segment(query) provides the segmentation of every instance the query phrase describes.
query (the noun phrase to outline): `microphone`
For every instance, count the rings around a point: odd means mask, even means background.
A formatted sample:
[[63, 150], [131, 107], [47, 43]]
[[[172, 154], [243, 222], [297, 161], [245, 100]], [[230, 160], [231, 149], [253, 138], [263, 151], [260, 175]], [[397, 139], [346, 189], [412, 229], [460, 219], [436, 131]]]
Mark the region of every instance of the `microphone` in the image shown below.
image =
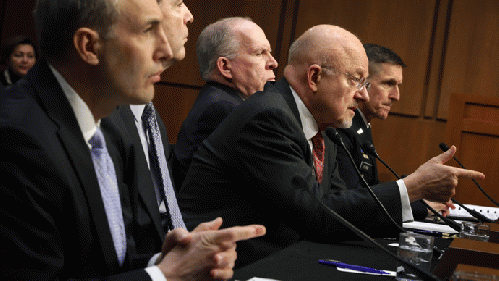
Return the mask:
[[362, 149], [379, 160], [382, 164], [386, 167], [399, 179], [401, 179], [401, 177], [384, 161], [380, 158], [374, 146], [371, 142], [367, 142], [362, 145], [361, 144]]
[[401, 227], [391, 216], [371, 188], [362, 175], [356, 164], [354, 159], [350, 152], [347, 148], [337, 130], [331, 128], [326, 131], [327, 136], [335, 143], [341, 147], [347, 154], [363, 186], [368, 190], [371, 195], [375, 200], [378, 206], [380, 206], [383, 210], [388, 219], [402, 232], [406, 232], [406, 230]]
[[[319, 198], [311, 194], [311, 197], [316, 199], [322, 207], [330, 213], [334, 219], [340, 222], [344, 226], [356, 234], [360, 237], [365, 241], [370, 243], [379, 248], [384, 252], [396, 260], [413, 270], [415, 274], [423, 278], [423, 280], [431, 280], [440, 281], [440, 279], [431, 273], [421, 269], [417, 266], [411, 263], [406, 261], [399, 257], [394, 253], [388, 250], [365, 233], [349, 222], [344, 218], [336, 212], [330, 208]], [[439, 249], [440, 254], [442, 253]], [[436, 248], [434, 245], [434, 249]]]
[[[360, 171], [355, 164], [354, 159], [350, 152], [347, 148], [339, 134], [336, 129], [331, 128], [325, 131], [327, 135], [333, 142], [342, 147], [342, 148], [348, 155], [350, 160], [353, 165], [356, 172], [365, 188], [368, 190], [379, 206], [383, 209], [385, 214], [394, 225], [402, 232], [408, 232], [404, 229], [393, 219], [384, 206], [374, 193], [367, 182], [362, 176]], [[409, 265], [410, 268], [419, 273], [416, 275], [423, 276], [425, 281], [428, 277], [433, 280], [438, 280], [438, 278], [432, 274], [418, 268], [418, 267], [404, 261], [395, 254], [387, 250], [381, 245], [373, 240], [373, 239], [363, 232], [351, 224], [338, 214], [331, 209], [320, 200], [319, 200], [321, 205], [331, 213], [335, 218], [339, 217], [340, 222], [346, 226], [360, 236], [365, 240], [370, 242], [382, 249], [386, 253], [387, 253], [398, 261], [402, 261], [405, 265]], [[438, 253], [440, 257], [444, 253], [435, 246], [433, 246], [434, 251]], [[374, 151], [374, 146], [372, 146]]]
[[[479, 221], [484, 222], [494, 222], [494, 221], [469, 208], [460, 203], [456, 200], [452, 199], [453, 202], [457, 204], [468, 212], [474, 217], [478, 219]], [[484, 195], [492, 202], [498, 206], [499, 206], [499, 204], [488, 195], [474, 178], [472, 180], [477, 186]], [[446, 152], [449, 148], [445, 143], [440, 143], [439, 146], [440, 147], [442, 151]], [[454, 156], [453, 155], [454, 160], [464, 169], [466, 169], [464, 165]]]
[[[427, 203], [423, 200], [421, 200], [421, 201], [426, 208], [430, 210], [433, 214], [442, 220], [448, 225], [455, 230], [459, 232], [461, 231], [461, 227], [459, 224], [452, 220], [443, 216], [435, 210]], [[360, 146], [369, 154], [375, 157], [381, 162], [399, 179], [401, 179], [401, 177], [384, 161], [380, 158], [375, 149], [373, 144], [369, 142], [363, 144], [365, 145]]]

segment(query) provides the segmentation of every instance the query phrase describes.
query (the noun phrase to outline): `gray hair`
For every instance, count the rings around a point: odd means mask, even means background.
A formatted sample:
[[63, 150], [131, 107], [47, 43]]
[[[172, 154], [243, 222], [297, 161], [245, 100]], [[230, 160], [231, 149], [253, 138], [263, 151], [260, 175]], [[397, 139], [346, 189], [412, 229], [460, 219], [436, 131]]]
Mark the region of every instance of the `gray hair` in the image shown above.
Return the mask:
[[73, 35], [80, 27], [87, 27], [93, 29], [98, 32], [101, 38], [107, 38], [110, 34], [112, 26], [117, 20], [119, 12], [116, 0], [37, 0], [36, 6], [34, 12], [34, 18], [37, 37], [41, 54], [50, 61], [60, 61], [68, 54], [73, 42]]
[[239, 48], [240, 40], [237, 32], [234, 32], [234, 27], [238, 22], [247, 21], [253, 22], [250, 18], [244, 17], [232, 17], [222, 19], [205, 27], [199, 36], [196, 45], [196, 51], [200, 72], [202, 77], [205, 81], [209, 80], [212, 72], [216, 68], [216, 63], [219, 57], [226, 57], [229, 59], [233, 59], [236, 55]]

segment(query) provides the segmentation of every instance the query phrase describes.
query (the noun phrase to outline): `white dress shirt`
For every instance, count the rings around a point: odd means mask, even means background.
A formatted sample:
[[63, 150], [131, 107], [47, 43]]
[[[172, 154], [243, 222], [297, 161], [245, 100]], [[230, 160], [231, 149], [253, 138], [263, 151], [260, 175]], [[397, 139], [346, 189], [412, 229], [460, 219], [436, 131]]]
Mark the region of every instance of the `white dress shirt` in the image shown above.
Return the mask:
[[[83, 134], [85, 140], [90, 150], [92, 148], [88, 142], [95, 133], [97, 129], [97, 126], [100, 126], [100, 120], [96, 123], [93, 115], [86, 103], [81, 98], [67, 82], [57, 70], [51, 65], [49, 66], [60, 85], [72, 108], [75, 114], [79, 127]], [[166, 279], [159, 268], [160, 267], [154, 266], [154, 264], [159, 254], [157, 254], [149, 261], [149, 266], [145, 270], [150, 276], [152, 280], [157, 281], [166, 281]]]

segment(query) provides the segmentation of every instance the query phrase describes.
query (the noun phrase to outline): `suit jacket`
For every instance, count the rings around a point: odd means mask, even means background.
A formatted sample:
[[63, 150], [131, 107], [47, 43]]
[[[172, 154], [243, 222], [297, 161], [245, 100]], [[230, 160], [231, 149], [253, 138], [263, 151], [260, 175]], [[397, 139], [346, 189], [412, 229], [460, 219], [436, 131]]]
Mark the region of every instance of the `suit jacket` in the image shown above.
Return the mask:
[[240, 92], [233, 88], [211, 81], [206, 84], [201, 90], [193, 105], [187, 117], [183, 122], [178, 134], [175, 146], [175, 154], [177, 162], [174, 168], [177, 187], [180, 187], [194, 155], [202, 141], [207, 138], [232, 111], [236, 107], [240, 105], [244, 100], [239, 96]]
[[[356, 226], [373, 235], [388, 236], [397, 235], [397, 231], [386, 219], [366, 189], [348, 190], [338, 174], [338, 164], [334, 161], [337, 149], [329, 139], [325, 138], [326, 151], [323, 183], [319, 185], [316, 178], [310, 146], [303, 132], [298, 110], [287, 81], [283, 79], [274, 85], [268, 83], [263, 91], [253, 95], [233, 111], [202, 144], [194, 157], [179, 195], [180, 206], [189, 229], [200, 222], [220, 216], [224, 219], [225, 226], [230, 226], [256, 223], [266, 225], [267, 235], [238, 244], [238, 263], [242, 265], [281, 249], [301, 239], [306, 239], [321, 242], [336, 242], [343, 239], [351, 240], [356, 238], [353, 234], [335, 220], [323, 204], [337, 212]], [[401, 223], [401, 205], [398, 187], [393, 182], [381, 187], [373, 187], [374, 191], [397, 222]]]
[[[355, 164], [368, 184], [372, 186], [379, 184], [377, 165], [377, 159], [364, 151], [362, 147], [367, 143], [374, 144], [371, 132], [371, 127], [367, 125], [361, 115], [361, 111], [357, 109], [350, 128], [337, 129], [347, 149], [349, 150], [355, 161]], [[358, 175], [354, 169], [353, 165], [346, 151], [342, 149], [338, 149], [337, 160], [340, 163], [339, 168], [341, 176], [349, 188], [363, 188], [363, 186]], [[427, 217], [428, 211], [427, 209], [420, 200], [411, 203], [412, 212], [415, 220], [423, 220]]]
[[7, 258], [2, 265], [1, 274], [5, 279], [40, 280], [94, 279], [119, 280], [150, 280], [149, 275], [142, 269], [152, 255], [136, 249], [133, 233], [140, 230], [136, 224], [137, 193], [127, 184], [133, 174], [123, 160], [133, 156], [130, 146], [125, 141], [113, 142], [105, 132], [109, 152], [115, 165], [127, 235], [127, 255], [124, 265], [119, 267], [96, 175], [88, 146], [84, 139], [72, 109], [60, 86], [46, 63], [39, 63], [26, 77], [22, 79], [0, 98], [0, 178], [0, 199], [2, 255]]
[[[371, 128], [364, 121], [359, 110], [357, 109], [350, 128], [342, 128], [337, 130], [343, 141], [343, 142], [354, 158], [356, 167], [359, 169], [367, 183], [371, 186], [379, 183], [376, 158], [365, 152], [362, 147], [367, 143], [373, 143], [371, 132]], [[352, 163], [345, 150], [339, 148], [337, 156], [337, 160], [340, 164], [339, 167], [341, 177], [350, 188], [362, 188], [358, 174], [356, 173]]]
[[[128, 104], [121, 106], [106, 119], [110, 121], [114, 127], [118, 128], [121, 134], [123, 134], [128, 141], [133, 144], [136, 157], [133, 162], [134, 170], [136, 174], [137, 187], [140, 196], [139, 199], [142, 206], [139, 210], [139, 224], [147, 226], [154, 225], [157, 232], [161, 234], [161, 239], [166, 231], [162, 229], [155, 188], [148, 165], [146, 157], [143, 150], [141, 140], [135, 124], [135, 117]], [[159, 114], [157, 112], [156, 116], [164, 148], [166, 158], [169, 163], [172, 161], [173, 155], [169, 148], [167, 133], [166, 128]], [[150, 237], [155, 239], [147, 245], [155, 245], [155, 248], [161, 247], [162, 239], [158, 240], [154, 237]], [[170, 175], [172, 175], [171, 165], [168, 165]]]

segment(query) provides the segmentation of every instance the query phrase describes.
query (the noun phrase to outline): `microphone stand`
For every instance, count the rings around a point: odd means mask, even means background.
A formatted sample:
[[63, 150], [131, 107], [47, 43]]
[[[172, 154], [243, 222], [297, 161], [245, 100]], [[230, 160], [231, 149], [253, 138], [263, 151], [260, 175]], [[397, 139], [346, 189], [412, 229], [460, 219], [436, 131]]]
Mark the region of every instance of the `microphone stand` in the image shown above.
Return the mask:
[[[498, 203], [488, 195], [478, 183], [475, 179], [471, 179], [485, 196], [493, 203], [497, 206], [499, 206], [499, 203]], [[443, 152], [446, 152], [450, 148], [443, 142], [438, 145]], [[463, 164], [460, 163], [455, 156], [452, 156], [460, 166], [464, 169], [466, 169]], [[467, 211], [470, 212], [467, 208], [458, 203], [459, 205], [460, 206]], [[487, 220], [490, 220], [486, 222], [494, 222], [488, 218], [483, 217]], [[482, 216], [481, 214], [478, 215]]]
[[[435, 210], [427, 203], [423, 200], [421, 200], [421, 201], [425, 207], [429, 210], [436, 216], [442, 220], [452, 228], [457, 231], [459, 232], [461, 231], [461, 227], [458, 223], [443, 216], [438, 212]], [[365, 151], [376, 158], [381, 162], [399, 179], [401, 179], [401, 177], [384, 161], [380, 158], [374, 147], [372, 143], [366, 143], [363, 147]]]

